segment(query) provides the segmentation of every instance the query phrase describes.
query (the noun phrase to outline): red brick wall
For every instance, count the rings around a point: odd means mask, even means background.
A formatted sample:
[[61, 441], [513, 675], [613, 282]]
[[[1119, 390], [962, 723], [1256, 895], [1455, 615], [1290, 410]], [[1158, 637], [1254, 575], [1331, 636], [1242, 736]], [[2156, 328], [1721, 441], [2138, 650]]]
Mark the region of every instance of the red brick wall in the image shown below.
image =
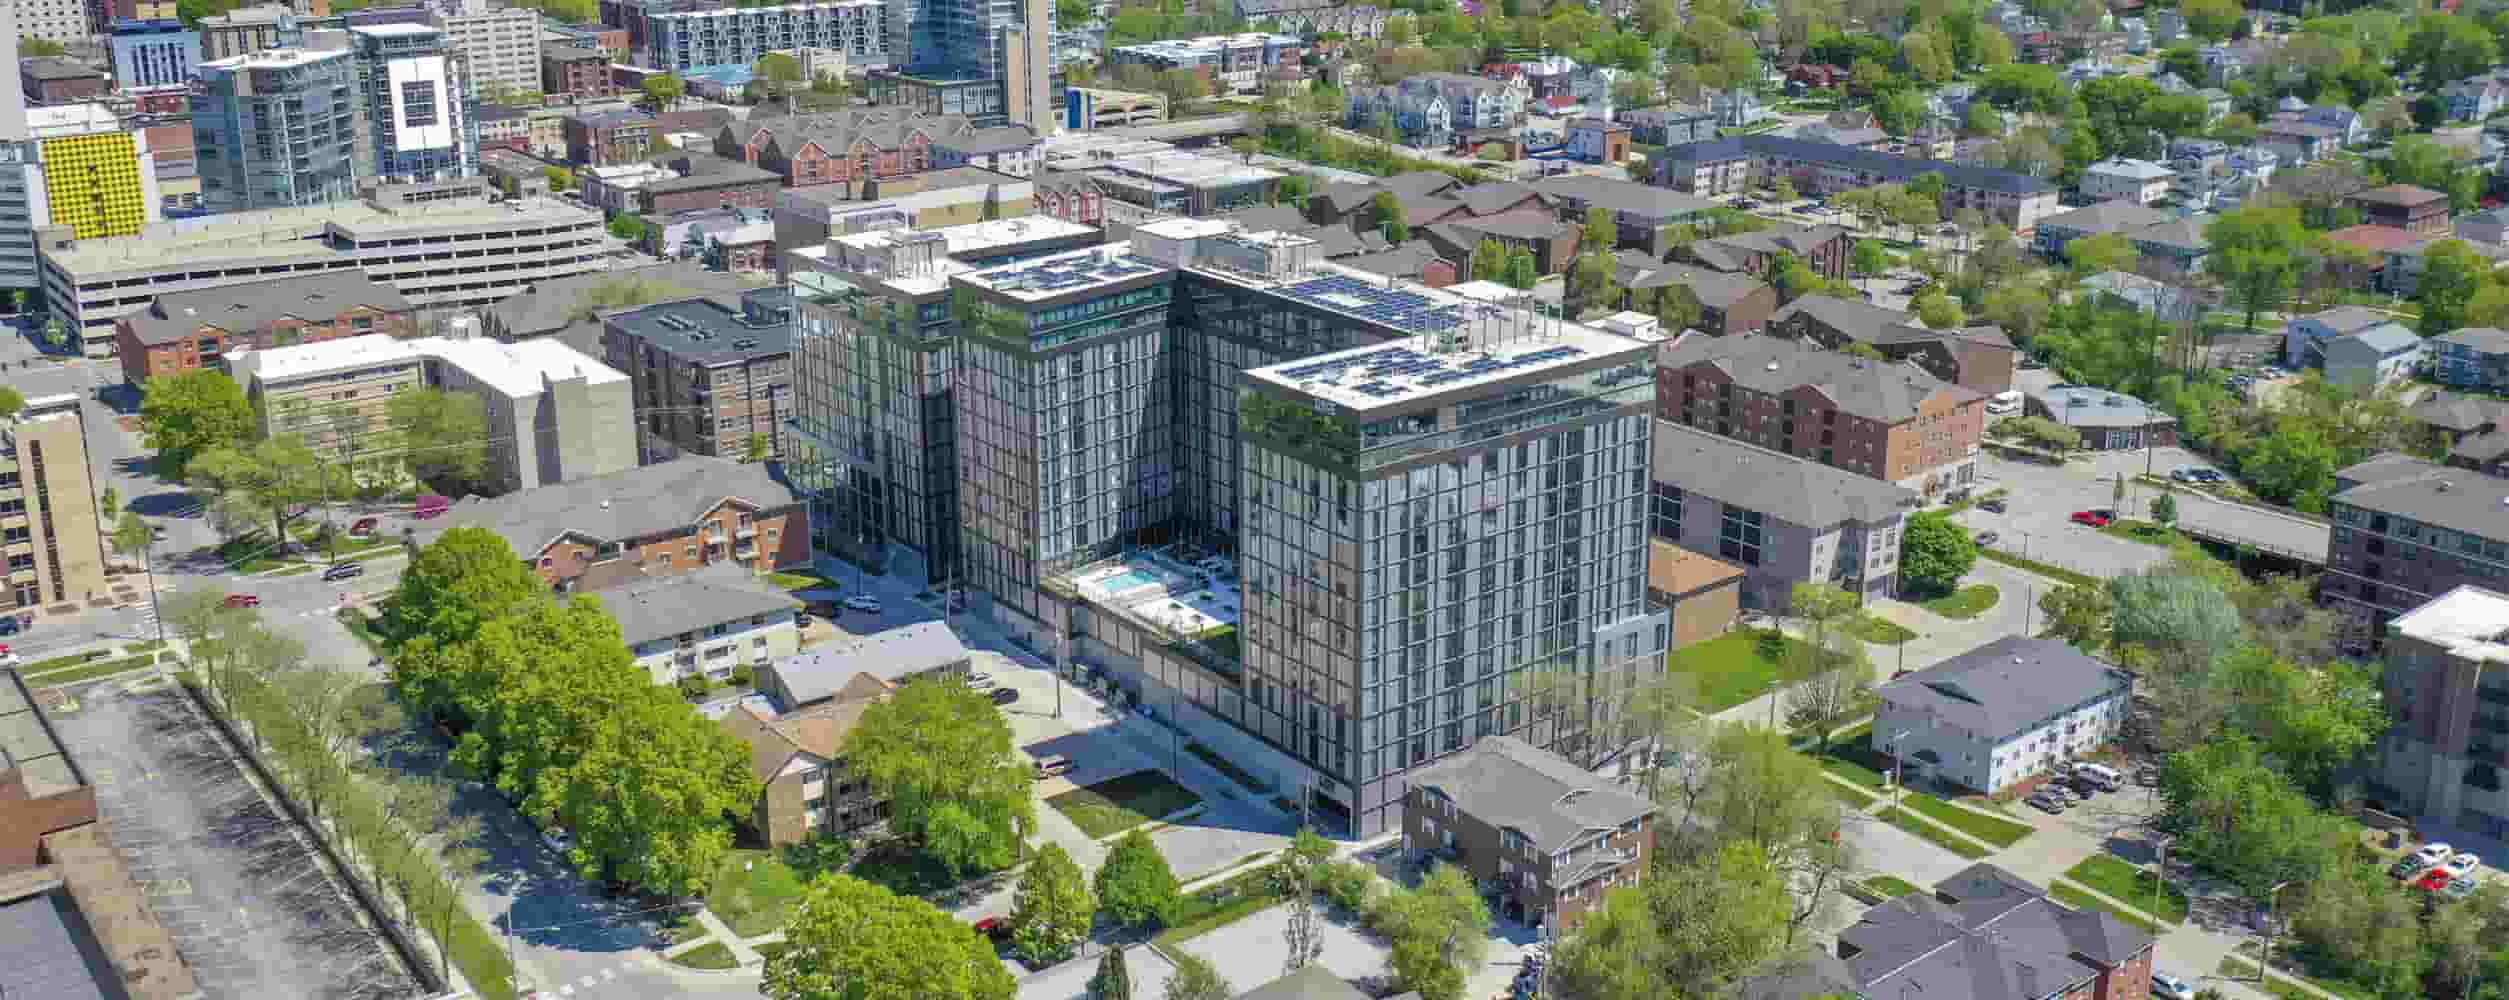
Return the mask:
[[770, 209], [779, 186], [773, 179], [732, 183], [708, 188], [681, 191], [649, 196], [643, 209], [644, 214], [666, 216], [684, 211], [719, 208], [726, 204], [745, 208]]
[[2088, 996], [2097, 1000], [2146, 1000], [2150, 996], [2153, 950], [2147, 947], [2122, 966], [2104, 973], [2096, 980]]
[[[673, 576], [712, 564], [736, 561], [731, 554], [737, 547], [737, 509], [727, 505], [714, 511], [710, 518], [720, 527], [725, 541], [710, 561], [700, 536], [704, 521], [692, 523], [690, 533], [649, 540], [621, 558], [643, 557], [647, 576]], [[807, 510], [797, 505], [784, 513], [763, 515], [755, 519], [759, 569], [773, 570], [810, 561]], [[544, 581], [554, 584], [581, 576], [591, 564], [596, 548], [569, 537], [544, 548], [533, 566]], [[665, 567], [660, 558], [668, 554], [671, 563]], [[692, 545], [697, 549], [693, 557], [688, 550]]]
[[24, 81], [27, 96], [45, 103], [63, 103], [85, 100], [102, 94], [106, 89], [104, 79], [95, 77], [84, 77], [64, 80]]

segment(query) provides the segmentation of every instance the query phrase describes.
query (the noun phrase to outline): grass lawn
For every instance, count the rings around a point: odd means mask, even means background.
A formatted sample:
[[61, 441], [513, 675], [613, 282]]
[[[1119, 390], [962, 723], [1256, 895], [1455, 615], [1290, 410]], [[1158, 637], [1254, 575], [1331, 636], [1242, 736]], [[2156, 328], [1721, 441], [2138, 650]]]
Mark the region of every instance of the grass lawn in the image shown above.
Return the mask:
[[1877, 874], [1865, 878], [1862, 885], [1879, 895], [1890, 898], [1919, 893], [1919, 887], [1902, 879], [1886, 874]]
[[949, 890], [986, 873], [971, 873], [964, 877], [954, 876], [938, 862], [900, 842], [891, 840], [872, 844], [847, 874], [881, 886], [900, 896], [927, 896]]
[[1154, 945], [1170, 948], [1194, 937], [1234, 922], [1277, 903], [1281, 899], [1273, 890], [1275, 865], [1269, 865], [1237, 875], [1220, 884], [1183, 896], [1171, 923], [1154, 938]]
[[2078, 909], [2106, 912], [2126, 923], [2151, 933], [2158, 934], [2163, 930], [2147, 918], [2121, 910], [2073, 886], [2058, 882], [2049, 884], [2050, 895], [2058, 901]]
[[798, 875], [771, 851], [735, 850], [727, 853], [718, 868], [707, 895], [706, 906], [743, 938], [766, 934], [782, 926], [789, 906], [801, 896], [804, 887]]
[[1903, 798], [1902, 805], [1943, 824], [2002, 847], [2009, 847], [2034, 832], [2032, 827], [2016, 821], [1989, 816], [1921, 793], [1909, 793]]
[[1979, 552], [1980, 556], [2012, 567], [2044, 576], [2069, 584], [2083, 586], [2103, 586], [2098, 580], [2083, 573], [2024, 558], [1999, 549], [1983, 548]]
[[1107, 837], [1200, 803], [1201, 797], [1158, 771], [1145, 769], [1076, 789], [1047, 799], [1048, 804], [1067, 815], [1091, 839]]
[[1905, 627], [1870, 614], [1862, 614], [1849, 628], [1850, 632], [1866, 642], [1888, 645], [1897, 645], [1915, 638], [1917, 633]]
[[776, 941], [762, 943], [754, 946], [754, 950], [766, 961], [771, 961], [789, 949], [792, 945], [784, 941]]
[[1823, 782], [1825, 788], [1849, 809], [1861, 810], [1872, 805], [1877, 800], [1876, 796], [1856, 788], [1852, 788], [1833, 782]]
[[[1737, 705], [1769, 691], [1780, 669], [1780, 660], [1764, 655], [1761, 632], [1740, 630], [1721, 637], [1676, 650], [1667, 655], [1667, 670], [1693, 677], [1701, 712], [1711, 714]], [[1779, 650], [1790, 648], [1796, 640], [1779, 638]]]
[[[265, 574], [272, 577], [285, 577], [313, 573], [325, 567], [319, 564], [293, 563], [295, 564], [272, 564], [278, 567], [273, 571], [269, 571]], [[259, 574], [264, 573], [268, 567], [241, 570], [245, 572]], [[256, 563], [265, 562], [257, 559]]]
[[2147, 544], [2166, 546], [2173, 544], [2180, 536], [2174, 529], [2144, 520], [2127, 518], [2114, 521], [2107, 527], [2100, 530], [2105, 534]]
[[[2277, 964], [2276, 973], [2301, 981], [2347, 1000], [2376, 1000], [2379, 991], [2330, 973], [2317, 965], [2317, 958], [2307, 950], [2290, 946], [2294, 943], [2287, 936], [2273, 952]], [[2237, 946], [2236, 952], [2252, 969], [2259, 952], [2257, 943], [2250, 941]]]
[[2280, 1000], [2318, 1000], [2317, 995], [2290, 984], [2270, 979], [2262, 983], [2255, 981], [2258, 974], [2256, 964], [2252, 961], [2233, 956], [2224, 956], [2216, 970], [2216, 975], [2236, 981]]
[[110, 655], [110, 650], [94, 650], [37, 661], [18, 668], [21, 675], [30, 676], [63, 669], [90, 662]]
[[2112, 897], [2132, 904], [2171, 924], [2183, 923], [2188, 914], [2188, 900], [2178, 885], [2165, 883], [2156, 903], [2151, 873], [2110, 855], [2095, 855], [2064, 873], [2067, 878]]
[[1825, 755], [1817, 758], [1825, 770], [1858, 786], [1876, 792], [1887, 790], [1887, 779], [1884, 773], [1861, 762], [1836, 755], [1835, 750], [1832, 755]]
[[1924, 839], [1965, 858], [1978, 859], [1991, 854], [1991, 850], [1945, 833], [1905, 809], [1895, 807], [1884, 810], [1880, 815], [1887, 821], [1904, 831]]
[[137, 656], [112, 660], [38, 674], [25, 675], [24, 680], [31, 687], [54, 687], [140, 668], [155, 663], [157, 654], [144, 654]]
[[1931, 612], [1944, 617], [1959, 620], [1972, 619], [1996, 606], [2000, 598], [1999, 588], [1991, 584], [1978, 584], [1960, 588], [1953, 593], [1920, 602], [1920, 606]]
[[735, 967], [737, 963], [731, 950], [722, 942], [709, 942], [696, 948], [671, 956], [668, 961], [687, 968], [710, 970], [727, 970]]
[[836, 589], [839, 585], [816, 575], [785, 572], [770, 572], [766, 578], [773, 585], [788, 591], [807, 589]]

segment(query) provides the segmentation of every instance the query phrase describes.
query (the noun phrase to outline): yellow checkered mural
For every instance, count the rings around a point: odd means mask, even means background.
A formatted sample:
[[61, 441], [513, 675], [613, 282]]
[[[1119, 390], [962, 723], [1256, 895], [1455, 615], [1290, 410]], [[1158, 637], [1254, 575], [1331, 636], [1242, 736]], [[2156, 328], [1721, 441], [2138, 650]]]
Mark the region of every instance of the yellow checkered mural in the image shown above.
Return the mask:
[[52, 224], [72, 226], [77, 239], [138, 234], [144, 228], [148, 215], [135, 134], [126, 132], [92, 134], [43, 140], [42, 157]]

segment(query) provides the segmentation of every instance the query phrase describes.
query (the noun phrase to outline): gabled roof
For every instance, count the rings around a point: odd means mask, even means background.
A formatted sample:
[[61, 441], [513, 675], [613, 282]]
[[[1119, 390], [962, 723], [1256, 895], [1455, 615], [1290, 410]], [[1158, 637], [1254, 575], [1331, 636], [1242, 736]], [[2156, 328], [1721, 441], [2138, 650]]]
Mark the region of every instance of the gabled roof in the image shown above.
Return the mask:
[[[2509, 353], [2509, 330], [2481, 327], [2469, 327], [2452, 331], [2434, 338], [2435, 342], [2470, 348], [2478, 352], [2495, 354]], [[2449, 394], [2439, 393], [2443, 397]]]
[[409, 312], [413, 307], [399, 292], [374, 281], [362, 270], [344, 270], [160, 295], [146, 310], [128, 317], [134, 334], [143, 345], [156, 346], [175, 342], [193, 334], [201, 326], [234, 333], [257, 330], [286, 318], [328, 323], [347, 310], [362, 306], [393, 313]]
[[787, 592], [755, 582], [749, 573], [727, 563], [692, 572], [650, 578], [595, 594], [611, 617], [619, 623], [622, 639], [629, 647], [755, 616], [789, 610], [799, 605]]
[[1880, 686], [1878, 693], [1889, 707], [1912, 712], [1993, 742], [2021, 736], [2062, 710], [2111, 694], [2123, 696], [2130, 682], [2125, 673], [2058, 640], [2008, 636]]
[[1818, 529], [1849, 522], [1874, 523], [1916, 510], [1921, 498], [1916, 491], [1882, 480], [1752, 445], [1670, 421], [1656, 421], [1650, 460], [1652, 478], [1701, 496], [1756, 511], [1791, 524]]
[[1779, 395], [1799, 387], [1812, 387], [1844, 413], [1891, 424], [1914, 418], [1925, 401], [1944, 394], [1956, 401], [1971, 401], [1985, 398], [1974, 390], [1943, 381], [1909, 365], [1866, 360], [1795, 341], [1769, 336], [1742, 336], [1686, 338], [1659, 351], [1659, 368], [1678, 370], [1698, 364], [1713, 365], [1735, 382], [1768, 395]]
[[1523, 184], [1505, 181], [1480, 184], [1448, 192], [1449, 196], [1461, 202], [1466, 209], [1476, 216], [1488, 216], [1516, 208], [1529, 200], [1540, 202], [1541, 196], [1538, 191]]
[[1308, 964], [1295, 971], [1238, 995], [1236, 1000], [1367, 1000], [1368, 994], [1341, 979], [1321, 964]]
[[1489, 736], [1463, 751], [1414, 772], [1408, 781], [1412, 787], [1430, 789], [1454, 801], [1456, 809], [1494, 827], [1517, 832], [1531, 841], [1535, 852], [1547, 854], [1569, 846], [1591, 833], [1615, 829], [1644, 819], [1655, 811], [1654, 803], [1551, 753], [1509, 736]]
[[766, 463], [742, 463], [704, 456], [688, 456], [673, 461], [514, 492], [492, 499], [464, 497], [445, 514], [417, 530], [422, 545], [458, 526], [484, 527], [503, 537], [521, 558], [533, 559], [560, 537], [572, 535], [595, 541], [619, 542], [686, 528], [726, 501], [737, 501], [763, 511], [798, 504], [801, 495], [771, 474]]
[[2438, 201], [2445, 201], [2449, 196], [2444, 193], [2411, 185], [2398, 183], [2365, 190], [2350, 195], [2348, 199], [2369, 203], [2405, 207], [2411, 207]]
[[2056, 227], [2092, 235], [2146, 228], [2175, 220], [2177, 216], [2167, 211], [2149, 207], [2128, 199], [2114, 199], [2044, 218], [2039, 221], [2040, 227]]
[[1801, 314], [1808, 314], [1816, 321], [1859, 342], [1874, 343], [1887, 328], [1913, 322], [1913, 314], [1880, 307], [1867, 302], [1816, 293], [1801, 296], [1772, 314], [1769, 323], [1773, 328]]
[[762, 783], [778, 776], [796, 755], [806, 753], [825, 761], [840, 757], [845, 740], [871, 703], [884, 699], [894, 690], [892, 686], [868, 674], [857, 674], [824, 702], [778, 716], [744, 704], [725, 714], [720, 726], [750, 748], [753, 773]]
[[2335, 306], [2315, 313], [2294, 317], [2294, 321], [2305, 320], [2323, 327], [2338, 335], [2352, 333], [2391, 321], [2391, 317], [2383, 312], [2358, 306]]
[[2433, 238], [2396, 227], [2366, 223], [2351, 226], [2327, 233], [2325, 238], [2330, 241], [2382, 252], [2402, 252], [2427, 242]]
[[1626, 257], [1616, 253], [1618, 283], [1633, 290], [1677, 286], [1688, 287], [1703, 305], [1719, 309], [1727, 309], [1770, 286], [1744, 273], [1716, 271], [1677, 263], [1648, 260], [1642, 264], [1634, 264]]
[[856, 675], [867, 674], [891, 683], [969, 659], [969, 651], [946, 622], [925, 621], [847, 640], [822, 644], [820, 648], [780, 659], [770, 666], [797, 707], [831, 698]]
[[2207, 221], [2191, 217], [2182, 217], [2142, 228], [2130, 230], [2125, 233], [2130, 242], [2188, 250], [2199, 254], [2209, 253], [2210, 245], [2206, 235]]
[[[2486, 425], [2498, 427], [2509, 423], [2509, 402], [2447, 390], [2437, 390], [2425, 394], [2407, 410], [2408, 417], [2426, 424], [2461, 434], [2475, 431]], [[2499, 335], [2499, 350], [2509, 351], [2509, 332], [2469, 328], [2436, 339], [2444, 341], [2459, 334], [2476, 331]]]
[[1706, 162], [1739, 158], [1746, 155], [1772, 156], [1859, 170], [1884, 181], [1904, 181], [1925, 173], [1940, 173], [1949, 185], [2019, 195], [2041, 194], [2055, 191], [2054, 185], [2044, 179], [2008, 170], [1899, 156], [1820, 142], [1767, 134], [1752, 135], [1668, 147], [1662, 155], [1675, 162]]
[[2421, 337], [2399, 323], [2389, 322], [2329, 341], [2329, 348], [2337, 341], [2359, 346], [2378, 356], [2389, 356], [2414, 349], [2421, 345]]

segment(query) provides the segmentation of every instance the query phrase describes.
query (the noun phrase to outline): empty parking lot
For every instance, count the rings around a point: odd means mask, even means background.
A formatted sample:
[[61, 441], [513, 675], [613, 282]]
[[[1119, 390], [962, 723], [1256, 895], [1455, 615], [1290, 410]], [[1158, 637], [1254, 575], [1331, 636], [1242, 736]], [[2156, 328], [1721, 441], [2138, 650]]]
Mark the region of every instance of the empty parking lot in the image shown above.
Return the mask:
[[279, 997], [383, 1000], [420, 995], [419, 986], [380, 937], [359, 923], [353, 902], [331, 881], [288, 818], [255, 791], [232, 752], [170, 682], [135, 688], [110, 680], [71, 688], [66, 701], [46, 696], [46, 707], [67, 750], [88, 774], [114, 843], [210, 998]]

